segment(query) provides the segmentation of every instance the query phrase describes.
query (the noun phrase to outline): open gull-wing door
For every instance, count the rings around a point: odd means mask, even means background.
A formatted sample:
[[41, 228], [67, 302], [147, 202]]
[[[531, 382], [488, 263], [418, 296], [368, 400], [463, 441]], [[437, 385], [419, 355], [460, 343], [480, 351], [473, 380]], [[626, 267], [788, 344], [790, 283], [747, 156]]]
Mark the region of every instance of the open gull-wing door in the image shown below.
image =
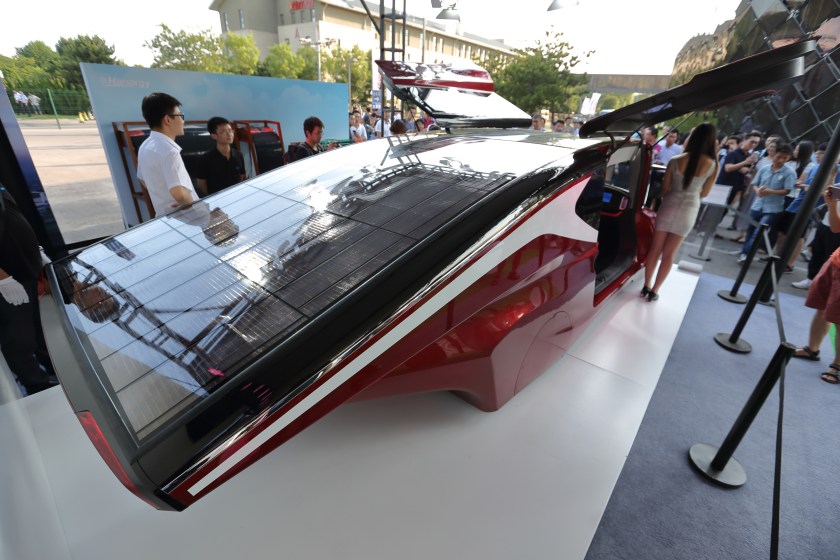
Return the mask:
[[755, 97], [769, 94], [779, 90], [800, 77], [805, 69], [804, 57], [815, 50], [816, 42], [809, 39], [781, 47], [771, 51], [760, 53], [697, 75], [687, 83], [589, 121], [581, 127], [580, 138], [586, 138], [605, 133], [615, 137], [629, 135], [644, 126], [662, 122], [696, 110], [706, 110]]
[[529, 115], [494, 92], [492, 79], [486, 69], [467, 63], [447, 65], [378, 60], [377, 64], [386, 86], [398, 98], [415, 104], [435, 118], [439, 125], [446, 127], [495, 127], [500, 128], [527, 127], [532, 123]]

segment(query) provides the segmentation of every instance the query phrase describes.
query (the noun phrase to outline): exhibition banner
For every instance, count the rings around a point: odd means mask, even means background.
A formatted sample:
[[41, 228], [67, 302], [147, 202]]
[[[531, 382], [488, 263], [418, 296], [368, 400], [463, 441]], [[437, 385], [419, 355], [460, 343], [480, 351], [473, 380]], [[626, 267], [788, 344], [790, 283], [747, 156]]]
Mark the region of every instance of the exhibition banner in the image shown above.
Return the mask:
[[[182, 103], [181, 109], [188, 121], [205, 121], [214, 116], [222, 116], [229, 120], [266, 120], [280, 122], [284, 144], [304, 140], [303, 121], [310, 116], [318, 116], [324, 123], [324, 139], [347, 139], [349, 131], [346, 107], [348, 93], [346, 84], [263, 77], [219, 74], [82, 63], [81, 67], [125, 224], [128, 228], [139, 222], [131, 195], [131, 188], [123, 164], [113, 123], [143, 121], [141, 106], [142, 98], [153, 92], [164, 92], [174, 96]], [[133, 162], [128, 162], [134, 173]]]

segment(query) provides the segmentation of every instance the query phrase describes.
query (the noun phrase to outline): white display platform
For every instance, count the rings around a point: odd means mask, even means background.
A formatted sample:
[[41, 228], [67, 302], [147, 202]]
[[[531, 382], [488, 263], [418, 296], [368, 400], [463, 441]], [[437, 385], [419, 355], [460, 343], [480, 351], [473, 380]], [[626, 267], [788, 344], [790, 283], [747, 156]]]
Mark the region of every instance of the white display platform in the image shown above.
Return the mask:
[[698, 277], [674, 268], [655, 304], [638, 298], [639, 280], [631, 283], [608, 303], [565, 357], [497, 412], [483, 413], [448, 393], [408, 396], [344, 405], [188, 509], [179, 513], [156, 511], [124, 489], [98, 456], [58, 387], [21, 400], [3, 401], [3, 391], [15, 390], [0, 378], [0, 478], [0, 559], [99, 560], [165, 558], [228, 559], [246, 557], [353, 560], [454, 558], [465, 559], [560, 558], [583, 559], [623, 466], [682, 321]]

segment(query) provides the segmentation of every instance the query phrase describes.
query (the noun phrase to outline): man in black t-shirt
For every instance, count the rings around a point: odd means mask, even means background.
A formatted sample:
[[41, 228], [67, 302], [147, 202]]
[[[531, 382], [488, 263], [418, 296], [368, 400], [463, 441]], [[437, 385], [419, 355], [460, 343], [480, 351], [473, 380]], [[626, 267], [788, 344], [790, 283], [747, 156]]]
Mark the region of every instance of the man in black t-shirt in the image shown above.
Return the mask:
[[286, 156], [289, 163], [312, 156], [337, 147], [335, 142], [330, 143], [326, 149], [321, 145], [321, 141], [324, 127], [323, 123], [318, 117], [312, 116], [304, 120], [304, 126], [305, 142], [294, 142], [290, 145]]
[[0, 277], [0, 347], [9, 367], [30, 395], [57, 384], [50, 380], [47, 368], [51, 368], [41, 327], [38, 305], [38, 279], [42, 266], [50, 260], [41, 252], [34, 232], [15, 202], [14, 198], [0, 184]]
[[760, 140], [759, 136], [750, 135], [744, 139], [737, 136], [729, 138], [738, 140], [739, 147], [730, 151], [724, 158], [716, 183], [732, 187], [727, 198], [727, 205], [731, 205], [745, 188], [748, 181], [747, 175], [751, 173], [752, 167], [757, 160], [755, 156], [751, 155], [751, 151], [757, 146]]
[[198, 164], [198, 170], [196, 175], [198, 192], [203, 196], [215, 193], [240, 182], [245, 179], [245, 172], [244, 159], [241, 152], [232, 147], [234, 140], [234, 132], [230, 122], [222, 117], [213, 117], [208, 122], [207, 128], [211, 136], [216, 142], [216, 147], [202, 154]]

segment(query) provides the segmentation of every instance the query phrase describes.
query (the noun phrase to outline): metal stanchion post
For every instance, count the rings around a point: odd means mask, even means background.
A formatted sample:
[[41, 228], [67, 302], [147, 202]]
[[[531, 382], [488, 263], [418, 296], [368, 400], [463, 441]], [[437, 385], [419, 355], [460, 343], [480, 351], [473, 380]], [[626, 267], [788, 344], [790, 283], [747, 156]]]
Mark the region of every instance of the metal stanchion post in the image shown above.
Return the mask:
[[797, 348], [786, 342], [781, 342], [773, 357], [720, 448], [705, 444], [695, 444], [689, 451], [690, 462], [699, 472], [712, 481], [723, 486], [734, 488], [741, 486], [746, 482], [746, 474], [743, 468], [732, 456], [775, 385], [781, 374]]
[[[746, 302], [747, 298], [737, 293], [746, 275], [749, 268], [749, 264], [753, 261], [759, 247], [759, 243], [753, 243], [747, 258], [738, 275], [731, 291], [722, 290], [718, 292], [718, 296], [730, 302], [742, 304]], [[763, 239], [765, 230], [767, 229], [767, 224], [761, 223], [758, 228], [756, 239]]]

